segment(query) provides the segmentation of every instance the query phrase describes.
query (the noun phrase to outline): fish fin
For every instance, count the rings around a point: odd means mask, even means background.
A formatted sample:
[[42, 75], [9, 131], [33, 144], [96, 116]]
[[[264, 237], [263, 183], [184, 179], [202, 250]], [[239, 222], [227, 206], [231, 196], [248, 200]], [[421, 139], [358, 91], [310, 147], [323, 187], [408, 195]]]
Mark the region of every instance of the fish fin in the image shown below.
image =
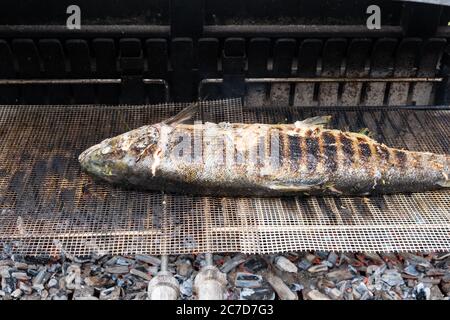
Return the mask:
[[328, 116], [320, 116], [312, 117], [305, 119], [301, 121], [297, 121], [295, 124], [296, 127], [320, 127], [322, 128], [331, 122], [332, 116], [330, 115], [326, 115]]
[[305, 184], [290, 184], [273, 182], [273, 183], [268, 184], [267, 187], [272, 190], [286, 192], [307, 192], [309, 191], [319, 189], [322, 184], [323, 183]]
[[274, 184], [267, 185], [268, 188], [275, 191], [286, 192], [304, 192], [311, 191], [312, 187], [313, 186], [305, 185], [285, 185], [275, 184]]
[[330, 192], [331, 194], [336, 195], [342, 195], [343, 193], [342, 191], [338, 189], [333, 185], [330, 184], [325, 186], [326, 190]]
[[450, 188], [450, 155], [446, 155], [446, 159], [444, 169], [442, 173], [442, 174], [444, 178], [445, 179], [438, 183], [441, 187], [446, 188]]
[[364, 135], [369, 136], [370, 132], [371, 131], [367, 128], [363, 128], [357, 133]]
[[444, 188], [450, 188], [450, 178], [449, 173], [448, 175], [445, 171], [443, 174], [444, 180], [443, 180], [439, 182], [438, 181], [438, 185]]
[[442, 181], [438, 183], [441, 187], [446, 188], [450, 188], [450, 180], [445, 180], [443, 181]]
[[367, 137], [372, 138], [374, 137], [374, 133], [367, 128], [362, 128], [358, 133], [362, 135], [367, 136]]
[[161, 122], [167, 125], [172, 125], [182, 123], [187, 121], [193, 118], [198, 111], [200, 106], [198, 102], [194, 102], [196, 103], [193, 103], [189, 106], [185, 108], [175, 115]]

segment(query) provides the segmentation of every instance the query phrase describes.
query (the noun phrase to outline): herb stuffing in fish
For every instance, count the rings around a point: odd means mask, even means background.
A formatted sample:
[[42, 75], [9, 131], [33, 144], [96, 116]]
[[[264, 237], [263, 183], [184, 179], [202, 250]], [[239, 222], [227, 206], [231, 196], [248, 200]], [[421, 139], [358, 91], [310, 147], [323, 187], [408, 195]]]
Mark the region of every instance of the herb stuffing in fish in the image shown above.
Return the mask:
[[362, 195], [390, 193], [420, 192], [450, 187], [450, 155], [417, 152], [391, 148], [363, 134], [325, 128], [331, 117], [327, 116], [315, 117], [289, 124], [198, 123], [190, 124], [184, 123], [197, 112], [197, 103], [167, 121], [138, 128], [102, 142], [84, 151], [78, 158], [83, 170], [95, 177], [117, 185], [129, 186], [141, 189], [200, 195], [229, 196], [337, 195]]

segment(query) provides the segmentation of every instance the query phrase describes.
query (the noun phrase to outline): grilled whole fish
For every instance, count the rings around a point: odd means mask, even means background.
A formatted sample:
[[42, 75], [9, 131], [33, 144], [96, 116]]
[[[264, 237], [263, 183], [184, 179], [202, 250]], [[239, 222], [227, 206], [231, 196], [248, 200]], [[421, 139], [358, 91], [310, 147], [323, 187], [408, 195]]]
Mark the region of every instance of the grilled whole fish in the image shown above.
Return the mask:
[[84, 151], [79, 157], [82, 168], [91, 175], [115, 184], [136, 187], [142, 189], [202, 195], [237, 196], [328, 195], [364, 195], [381, 193], [418, 192], [450, 187], [450, 155], [416, 152], [391, 148], [362, 134], [324, 128], [330, 117], [316, 117], [284, 125], [226, 123], [187, 124], [183, 123], [196, 108], [188, 108], [169, 121], [145, 126], [106, 140]]

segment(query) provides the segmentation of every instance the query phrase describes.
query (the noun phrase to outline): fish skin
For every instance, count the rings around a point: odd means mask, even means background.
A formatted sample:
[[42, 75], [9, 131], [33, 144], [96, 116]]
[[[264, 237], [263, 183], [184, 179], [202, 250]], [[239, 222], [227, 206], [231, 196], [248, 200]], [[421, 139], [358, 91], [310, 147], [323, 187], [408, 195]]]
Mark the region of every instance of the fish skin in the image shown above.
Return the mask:
[[[391, 148], [363, 134], [324, 128], [318, 121], [306, 120], [287, 125], [210, 123], [193, 125], [178, 123], [168, 125], [164, 122], [139, 128], [106, 140], [88, 149], [80, 155], [79, 160], [83, 170], [96, 177], [114, 184], [142, 189], [199, 195], [228, 196], [352, 195], [359, 195], [421, 192], [450, 187], [450, 156], [423, 152], [416, 152]], [[177, 154], [180, 143], [180, 136], [188, 138], [185, 146], [191, 145], [190, 149], [184, 149]], [[269, 157], [276, 154], [274, 162]], [[194, 153], [200, 146], [200, 153]], [[198, 137], [195, 144], [193, 137]]]

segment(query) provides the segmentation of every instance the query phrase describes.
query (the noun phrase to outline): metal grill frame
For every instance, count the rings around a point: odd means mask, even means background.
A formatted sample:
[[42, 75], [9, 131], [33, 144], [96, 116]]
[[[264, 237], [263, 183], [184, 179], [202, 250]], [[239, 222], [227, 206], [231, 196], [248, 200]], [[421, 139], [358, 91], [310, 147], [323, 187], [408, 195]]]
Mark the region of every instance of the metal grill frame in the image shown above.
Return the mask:
[[[103, 139], [145, 124], [160, 121], [182, 109], [186, 104], [102, 106], [96, 105], [72, 106], [0, 106], [0, 133], [4, 140], [0, 148], [0, 249], [26, 255], [58, 255], [64, 252], [80, 256], [96, 253], [129, 254], [177, 254], [201, 252], [221, 252], [268, 253], [303, 250], [367, 251], [450, 251], [450, 191], [368, 197], [322, 197], [262, 199], [254, 198], [219, 198], [172, 195], [119, 189], [93, 180], [81, 173], [76, 159], [78, 154], [87, 147]], [[450, 110], [409, 110], [402, 108], [347, 108], [243, 107], [238, 100], [203, 102], [204, 121], [250, 122], [292, 122], [306, 117], [324, 113], [334, 115], [333, 127], [356, 131], [367, 126], [375, 135], [376, 139], [394, 147], [403, 147], [413, 150], [449, 153]]]

